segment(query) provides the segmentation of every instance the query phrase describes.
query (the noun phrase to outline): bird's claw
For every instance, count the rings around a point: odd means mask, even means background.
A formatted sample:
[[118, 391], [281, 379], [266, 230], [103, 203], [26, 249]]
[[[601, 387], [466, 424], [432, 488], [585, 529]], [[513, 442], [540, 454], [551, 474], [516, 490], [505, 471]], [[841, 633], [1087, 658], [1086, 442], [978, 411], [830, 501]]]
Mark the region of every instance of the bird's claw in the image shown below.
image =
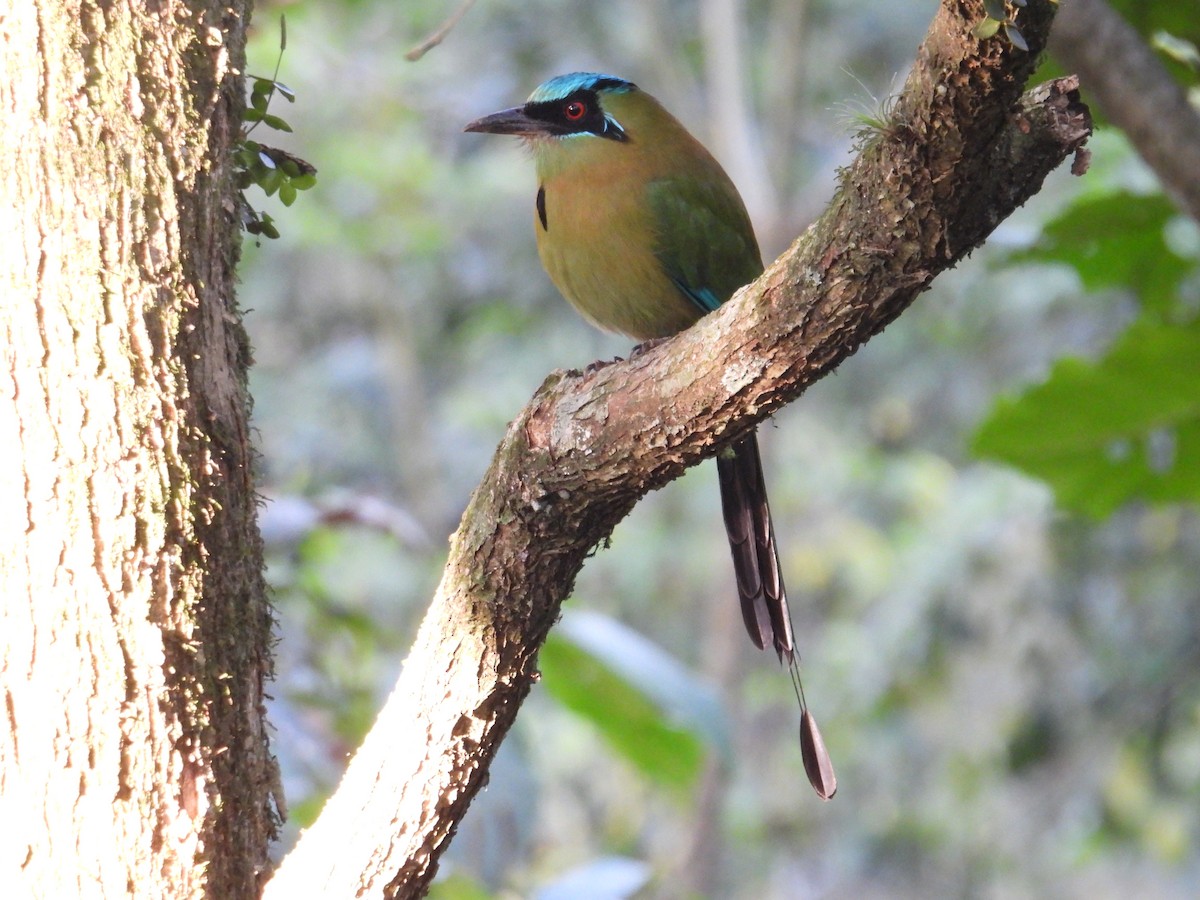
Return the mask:
[[669, 340], [670, 336], [650, 339], [635, 345], [630, 354], [631, 359], [635, 358], [653, 349]]
[[606, 367], [615, 363], [622, 362], [624, 358], [616, 357], [610, 360], [596, 360], [590, 363], [585, 367], [584, 374], [592, 374]]

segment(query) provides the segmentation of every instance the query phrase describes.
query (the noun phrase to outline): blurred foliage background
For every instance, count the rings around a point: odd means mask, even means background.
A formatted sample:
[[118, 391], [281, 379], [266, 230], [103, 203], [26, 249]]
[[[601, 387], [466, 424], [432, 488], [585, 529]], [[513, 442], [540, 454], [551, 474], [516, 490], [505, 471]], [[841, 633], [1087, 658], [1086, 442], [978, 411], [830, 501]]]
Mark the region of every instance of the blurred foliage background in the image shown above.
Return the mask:
[[[1056, 172], [1042, 193], [890, 328], [763, 429], [763, 448], [809, 693], [839, 775], [839, 796], [822, 805], [802, 776], [795, 701], [782, 668], [750, 645], [740, 624], [711, 465], [644, 500], [586, 567], [543, 658], [544, 684], [532, 694], [454, 842], [433, 895], [440, 898], [1198, 896], [1200, 881], [1200, 526], [1194, 502], [1200, 494], [1200, 242], [1195, 224], [1177, 213], [1117, 130], [1100, 128], [1086, 178]], [[249, 72], [270, 78], [285, 12], [289, 39], [279, 75], [298, 101], [272, 100], [295, 134], [254, 134], [317, 165], [319, 182], [288, 208], [252, 195], [283, 233], [278, 241], [247, 239], [241, 296], [256, 355], [251, 381], [262, 461], [263, 527], [281, 629], [272, 715], [291, 813], [287, 844], [319, 808], [391, 685], [440, 574], [447, 539], [503, 430], [550, 370], [625, 353], [628, 342], [592, 331], [557, 295], [538, 266], [532, 232], [533, 169], [517, 142], [460, 133], [468, 119], [519, 102], [548, 75], [579, 69], [615, 72], [655, 94], [716, 152], [744, 193], [768, 261], [785, 248], [826, 204], [863, 122], [887, 110], [936, 6], [880, 0], [612, 0], [482, 0], [420, 61], [403, 57], [457, 5], [429, 0], [259, 0]], [[1149, 39], [1164, 28], [1176, 42], [1173, 74], [1193, 85], [1197, 18], [1169, 0], [1123, 5]]]

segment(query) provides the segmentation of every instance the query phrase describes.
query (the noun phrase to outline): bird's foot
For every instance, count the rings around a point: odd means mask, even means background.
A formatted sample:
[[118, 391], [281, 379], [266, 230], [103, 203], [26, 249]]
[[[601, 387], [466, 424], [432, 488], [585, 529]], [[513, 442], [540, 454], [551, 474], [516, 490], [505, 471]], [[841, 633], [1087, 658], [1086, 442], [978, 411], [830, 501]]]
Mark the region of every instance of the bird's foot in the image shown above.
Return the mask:
[[635, 345], [630, 354], [631, 359], [635, 358], [645, 353], [666, 342], [672, 336], [666, 336], [651, 339]]
[[585, 368], [584, 373], [591, 374], [615, 363], [622, 362], [624, 358], [616, 357], [610, 360], [596, 360], [588, 364]]

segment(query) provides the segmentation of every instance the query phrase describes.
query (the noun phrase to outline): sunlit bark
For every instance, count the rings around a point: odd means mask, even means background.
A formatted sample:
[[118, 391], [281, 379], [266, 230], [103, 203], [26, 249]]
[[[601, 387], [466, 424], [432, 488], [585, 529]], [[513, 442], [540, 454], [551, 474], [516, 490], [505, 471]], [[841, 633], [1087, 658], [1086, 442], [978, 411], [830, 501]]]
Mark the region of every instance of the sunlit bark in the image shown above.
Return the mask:
[[275, 776], [262, 721], [262, 683], [269, 674], [269, 610], [265, 603], [247, 443], [244, 339], [232, 301], [238, 243], [227, 151], [237, 132], [245, 6], [242, 2], [13, 0], [0, 6], [0, 443], [0, 679], [6, 720], [0, 731], [0, 893], [7, 897], [255, 897], [276, 821], [268, 798]]

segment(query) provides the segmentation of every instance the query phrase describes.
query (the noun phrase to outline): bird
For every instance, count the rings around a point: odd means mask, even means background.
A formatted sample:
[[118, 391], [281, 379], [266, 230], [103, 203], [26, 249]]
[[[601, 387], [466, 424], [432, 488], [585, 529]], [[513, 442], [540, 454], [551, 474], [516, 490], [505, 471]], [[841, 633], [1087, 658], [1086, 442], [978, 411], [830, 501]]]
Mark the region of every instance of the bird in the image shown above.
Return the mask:
[[[736, 186], [713, 156], [659, 101], [627, 79], [595, 72], [576, 72], [554, 76], [537, 87], [523, 104], [467, 123], [464, 131], [518, 136], [531, 148], [537, 180], [534, 210], [536, 244], [541, 263], [559, 292], [590, 324], [649, 345], [684, 330], [728, 300], [740, 287], [755, 280], [765, 270], [750, 218]], [[800, 741], [806, 771], [819, 796], [828, 800], [836, 790], [836, 778], [803, 692], [792, 625], [768, 501], [756, 431], [751, 431], [718, 451], [716, 458], [723, 516], [730, 545], [742, 617], [752, 642], [761, 650], [770, 646], [789, 668], [802, 713]]]

